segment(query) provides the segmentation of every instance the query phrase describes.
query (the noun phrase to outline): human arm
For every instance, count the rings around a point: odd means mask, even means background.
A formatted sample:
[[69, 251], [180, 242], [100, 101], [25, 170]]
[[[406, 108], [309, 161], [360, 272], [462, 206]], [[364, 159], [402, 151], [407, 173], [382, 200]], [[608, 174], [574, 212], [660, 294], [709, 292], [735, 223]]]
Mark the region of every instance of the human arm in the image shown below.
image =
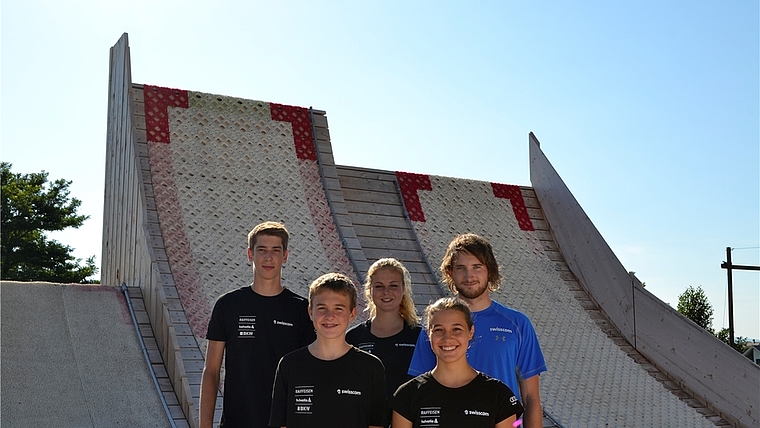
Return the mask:
[[379, 427], [387, 426], [390, 422], [390, 410], [386, 395], [386, 384], [385, 380], [384, 367], [381, 361], [376, 356], [371, 356], [373, 359], [373, 372], [370, 385], [371, 409], [368, 419], [370, 427], [378, 426]]
[[514, 415], [510, 417], [495, 424], [495, 428], [513, 428], [513, 425], [516, 420], [516, 415]]
[[526, 379], [519, 381], [520, 394], [522, 399], [524, 409], [523, 424], [523, 428], [541, 428], [543, 423], [543, 415], [539, 391], [539, 374]]
[[393, 411], [392, 418], [392, 422], [391, 426], [394, 428], [413, 428], [413, 423], [399, 414], [395, 411]]
[[226, 343], [222, 341], [209, 340], [207, 349], [206, 358], [202, 375], [200, 391], [200, 413], [199, 417], [200, 423], [200, 428], [212, 428], [217, 396], [219, 388], [221, 367]]
[[408, 375], [414, 377], [431, 370], [436, 366], [436, 358], [425, 330], [423, 329], [419, 334], [408, 370]]
[[277, 366], [272, 392], [272, 402], [270, 410], [269, 426], [280, 426], [284, 428], [287, 421], [287, 409], [288, 391], [284, 373], [283, 362], [284, 358], [281, 358]]

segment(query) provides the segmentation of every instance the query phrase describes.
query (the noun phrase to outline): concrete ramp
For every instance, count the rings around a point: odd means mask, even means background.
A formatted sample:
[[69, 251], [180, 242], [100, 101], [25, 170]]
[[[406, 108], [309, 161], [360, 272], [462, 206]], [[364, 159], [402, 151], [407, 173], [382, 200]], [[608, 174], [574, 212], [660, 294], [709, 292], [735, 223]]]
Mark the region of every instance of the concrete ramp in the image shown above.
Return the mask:
[[2, 377], [1, 398], [3, 427], [164, 427], [171, 426], [153, 382], [139, 342], [125, 298], [118, 287], [67, 285], [43, 283], [2, 282], [0, 286], [2, 335], [0, 344]]

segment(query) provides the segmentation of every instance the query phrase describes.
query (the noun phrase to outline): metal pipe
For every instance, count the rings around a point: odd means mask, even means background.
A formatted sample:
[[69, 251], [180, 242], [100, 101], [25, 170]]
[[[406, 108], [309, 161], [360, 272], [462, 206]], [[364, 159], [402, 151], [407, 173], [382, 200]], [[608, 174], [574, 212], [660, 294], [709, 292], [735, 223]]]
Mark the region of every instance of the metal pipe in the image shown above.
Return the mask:
[[734, 346], [734, 330], [733, 307], [733, 296], [732, 273], [731, 247], [726, 247], [727, 259], [727, 266], [728, 294], [728, 302], [729, 332], [730, 342], [729, 342], [732, 347]]
[[155, 387], [157, 391], [164, 409], [172, 428], [177, 428], [176, 424], [167, 403], [159, 384], [151, 363], [143, 337], [139, 330], [139, 327], [131, 300], [129, 296], [128, 288], [124, 282], [121, 286], [122, 291], [125, 296], [127, 304], [141, 347], [145, 359], [147, 364]]

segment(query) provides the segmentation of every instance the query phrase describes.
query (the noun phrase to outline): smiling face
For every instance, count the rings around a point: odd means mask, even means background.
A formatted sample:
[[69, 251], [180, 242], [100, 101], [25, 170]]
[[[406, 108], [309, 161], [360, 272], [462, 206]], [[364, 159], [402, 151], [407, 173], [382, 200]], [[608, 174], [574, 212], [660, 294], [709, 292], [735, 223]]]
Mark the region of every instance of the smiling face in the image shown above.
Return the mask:
[[378, 312], [389, 312], [398, 313], [401, 304], [404, 291], [403, 286], [403, 277], [401, 273], [393, 268], [385, 267], [379, 269], [372, 275], [371, 280], [372, 301]]
[[470, 341], [473, 337], [474, 333], [474, 326], [468, 326], [467, 319], [464, 313], [460, 310], [451, 308], [440, 311], [432, 315], [432, 319], [429, 322], [429, 337], [432, 349], [439, 362], [454, 362], [466, 357], [466, 352]]
[[287, 260], [289, 252], [283, 248], [282, 237], [271, 235], [260, 234], [256, 238], [253, 247], [248, 249], [248, 259], [253, 263], [254, 277], [254, 281], [259, 280], [271, 281], [280, 278], [282, 267]]
[[308, 312], [317, 333], [321, 337], [328, 339], [344, 338], [347, 328], [356, 316], [356, 307], [352, 308], [350, 296], [328, 289], [323, 289], [312, 296]]
[[487, 266], [472, 254], [461, 251], [456, 254], [450, 274], [456, 289], [460, 296], [470, 303], [483, 298], [490, 299], [490, 293], [488, 293], [489, 275]]

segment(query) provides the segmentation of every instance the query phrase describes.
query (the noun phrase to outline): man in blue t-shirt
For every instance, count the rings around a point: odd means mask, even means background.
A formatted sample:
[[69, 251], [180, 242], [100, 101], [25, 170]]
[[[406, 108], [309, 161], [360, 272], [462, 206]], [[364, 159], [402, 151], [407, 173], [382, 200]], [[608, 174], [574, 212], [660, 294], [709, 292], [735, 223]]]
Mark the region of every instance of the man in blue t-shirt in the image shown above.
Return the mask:
[[[534, 329], [528, 317], [491, 299], [490, 292], [498, 289], [502, 280], [492, 247], [488, 241], [475, 234], [464, 234], [456, 237], [449, 245], [440, 268], [443, 278], [450, 290], [467, 303], [471, 309], [475, 328], [475, 336], [470, 343], [466, 358], [472, 367], [507, 384], [521, 401], [525, 410], [523, 424], [524, 428], [541, 428], [543, 419], [539, 391], [539, 374], [546, 371], [546, 365]], [[427, 334], [420, 334], [409, 369], [409, 375], [417, 376], [434, 368], [436, 363]]]

